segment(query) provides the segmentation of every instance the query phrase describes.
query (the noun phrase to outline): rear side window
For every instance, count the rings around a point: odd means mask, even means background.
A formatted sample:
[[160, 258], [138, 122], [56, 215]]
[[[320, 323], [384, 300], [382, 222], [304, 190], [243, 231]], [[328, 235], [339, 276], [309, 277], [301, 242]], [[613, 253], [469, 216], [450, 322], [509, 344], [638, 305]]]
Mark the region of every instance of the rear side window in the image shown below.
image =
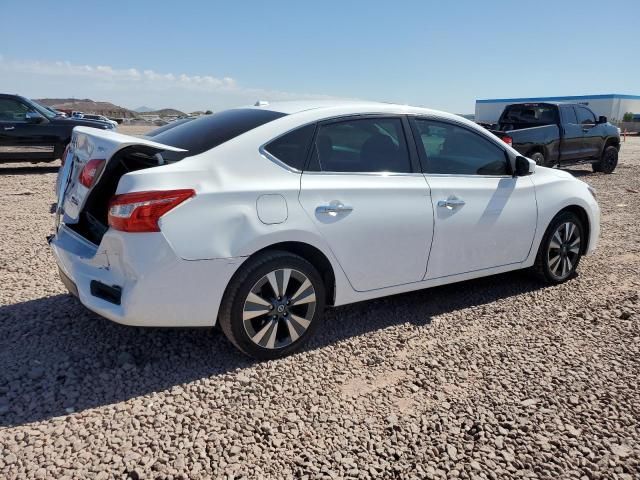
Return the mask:
[[585, 125], [590, 124], [595, 124], [596, 122], [594, 114], [588, 109], [583, 107], [576, 107], [577, 114], [578, 118], [578, 123]]
[[569, 105], [564, 105], [566, 106], [560, 106], [560, 108], [562, 116], [564, 123], [571, 124], [576, 124], [578, 123], [576, 115], [573, 107]]
[[264, 147], [266, 151], [287, 165], [302, 172], [315, 129], [315, 124], [311, 124], [297, 129], [286, 134], [274, 140]]
[[276, 119], [283, 117], [286, 114], [267, 110], [245, 108], [247, 109], [234, 109], [204, 116], [198, 119], [181, 124], [153, 136], [153, 141], [187, 150], [189, 156], [198, 154], [211, 149], [244, 133]]
[[350, 120], [320, 125], [316, 137], [310, 170], [332, 172], [360, 172], [365, 173], [384, 172], [407, 173], [412, 172], [404, 131], [401, 120], [397, 118], [367, 118]]
[[435, 121], [418, 119], [415, 123], [427, 161], [426, 174], [475, 175], [483, 175], [500, 176], [509, 174], [509, 169], [505, 152], [495, 144], [478, 134], [464, 128], [451, 124]]

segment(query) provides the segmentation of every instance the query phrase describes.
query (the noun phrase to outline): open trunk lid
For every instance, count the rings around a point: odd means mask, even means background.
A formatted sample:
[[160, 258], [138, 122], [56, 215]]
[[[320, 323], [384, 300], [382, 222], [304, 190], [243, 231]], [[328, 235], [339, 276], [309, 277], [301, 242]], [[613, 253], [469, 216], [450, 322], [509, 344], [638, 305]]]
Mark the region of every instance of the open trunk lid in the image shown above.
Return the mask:
[[[79, 222], [81, 213], [90, 194], [110, 171], [109, 165], [117, 156], [116, 154], [129, 147], [140, 147], [147, 156], [167, 151], [176, 152], [186, 152], [186, 150], [155, 142], [148, 139], [135, 137], [111, 131], [97, 129], [89, 127], [74, 127], [72, 138], [64, 159], [64, 164], [58, 175], [57, 188], [57, 208], [56, 223], [59, 223], [61, 215], [66, 224], [75, 224]], [[90, 187], [85, 186], [80, 180], [82, 169], [92, 160], [104, 160]], [[156, 167], [163, 164], [162, 157], [158, 157]]]

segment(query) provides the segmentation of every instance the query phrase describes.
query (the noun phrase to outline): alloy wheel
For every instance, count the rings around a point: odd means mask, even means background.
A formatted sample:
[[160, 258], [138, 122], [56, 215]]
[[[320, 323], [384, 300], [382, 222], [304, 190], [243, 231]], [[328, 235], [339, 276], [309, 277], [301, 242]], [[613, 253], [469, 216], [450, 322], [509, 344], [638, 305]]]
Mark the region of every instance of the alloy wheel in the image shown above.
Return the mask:
[[269, 349], [277, 349], [286, 347], [296, 341], [306, 332], [310, 325], [316, 309], [316, 292], [309, 278], [302, 273], [294, 269], [283, 268], [272, 271], [258, 280], [250, 290], [245, 300], [242, 315], [242, 319], [245, 331], [253, 343], [262, 348]]
[[576, 224], [572, 222], [565, 222], [560, 224], [550, 239], [547, 255], [547, 265], [552, 276], [557, 280], [564, 280], [571, 274], [579, 258], [581, 245], [580, 230]]

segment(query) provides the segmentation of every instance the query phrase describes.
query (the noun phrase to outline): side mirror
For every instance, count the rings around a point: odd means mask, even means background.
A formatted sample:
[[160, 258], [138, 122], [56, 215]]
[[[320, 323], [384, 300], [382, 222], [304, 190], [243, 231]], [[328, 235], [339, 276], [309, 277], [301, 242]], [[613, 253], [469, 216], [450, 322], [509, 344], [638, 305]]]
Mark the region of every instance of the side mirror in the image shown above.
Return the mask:
[[607, 123], [608, 120], [606, 116], [599, 116], [597, 124], [602, 124]]
[[534, 173], [536, 165], [534, 161], [527, 158], [523, 156], [517, 156], [515, 160], [515, 176], [526, 176]]
[[36, 123], [34, 124], [42, 123], [45, 119], [40, 113], [36, 112], [28, 112], [25, 114], [25, 118], [28, 123]]

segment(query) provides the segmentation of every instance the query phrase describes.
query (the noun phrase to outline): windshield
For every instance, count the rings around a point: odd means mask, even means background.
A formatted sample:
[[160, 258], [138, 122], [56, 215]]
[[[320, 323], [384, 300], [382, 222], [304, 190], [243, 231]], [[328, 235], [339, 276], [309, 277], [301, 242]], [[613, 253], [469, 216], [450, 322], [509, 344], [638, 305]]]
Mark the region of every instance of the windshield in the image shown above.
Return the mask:
[[29, 99], [23, 99], [39, 113], [48, 119], [52, 119], [56, 117], [56, 115], [47, 108], [33, 100]]

